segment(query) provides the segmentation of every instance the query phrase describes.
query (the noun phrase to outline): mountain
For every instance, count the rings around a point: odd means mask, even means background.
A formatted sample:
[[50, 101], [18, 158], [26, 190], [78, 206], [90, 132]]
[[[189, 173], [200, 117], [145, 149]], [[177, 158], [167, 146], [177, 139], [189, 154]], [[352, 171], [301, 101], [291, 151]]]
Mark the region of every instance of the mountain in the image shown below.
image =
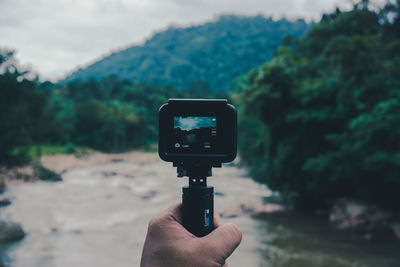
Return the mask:
[[92, 77], [98, 79], [113, 74], [122, 79], [127, 79], [135, 83], [147, 83], [153, 86], [168, 85], [181, 89], [200, 87], [204, 89], [208, 88], [212, 91], [229, 91], [233, 89], [237, 78], [269, 60], [286, 35], [297, 37], [302, 36], [310, 26], [304, 20], [290, 21], [284, 19], [276, 21], [262, 16], [251, 17], [233, 16], [221, 16], [217, 21], [185, 28], [172, 28], [156, 34], [143, 45], [139, 46], [132, 46], [124, 50], [113, 53], [89, 66], [78, 70], [66, 78], [63, 82], [67, 82], [75, 80], [87, 80]]

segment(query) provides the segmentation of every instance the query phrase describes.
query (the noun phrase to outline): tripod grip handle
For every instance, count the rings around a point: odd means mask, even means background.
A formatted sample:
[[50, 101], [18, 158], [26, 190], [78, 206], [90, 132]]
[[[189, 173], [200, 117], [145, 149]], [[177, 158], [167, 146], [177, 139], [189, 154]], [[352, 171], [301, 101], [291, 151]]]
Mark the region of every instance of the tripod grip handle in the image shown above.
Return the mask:
[[213, 208], [214, 197], [213, 186], [187, 187], [183, 187], [182, 202], [183, 221], [183, 225], [188, 231], [197, 236], [200, 237], [204, 236], [210, 233], [214, 228], [214, 206]]

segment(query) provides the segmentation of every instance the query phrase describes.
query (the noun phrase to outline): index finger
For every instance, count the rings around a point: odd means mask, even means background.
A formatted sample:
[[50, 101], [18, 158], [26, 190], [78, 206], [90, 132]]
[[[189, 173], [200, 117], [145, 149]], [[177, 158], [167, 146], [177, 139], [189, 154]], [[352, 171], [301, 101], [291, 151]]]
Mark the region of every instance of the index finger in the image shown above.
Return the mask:
[[166, 210], [166, 216], [179, 223], [180, 224], [182, 224], [183, 220], [182, 219], [182, 203], [177, 203]]
[[[164, 216], [171, 219], [172, 220], [177, 222], [182, 225], [183, 224], [182, 213], [182, 203], [177, 203], [169, 208], [164, 212], [166, 213]], [[220, 226], [221, 224], [221, 219], [219, 213], [214, 210], [214, 228], [216, 228]]]

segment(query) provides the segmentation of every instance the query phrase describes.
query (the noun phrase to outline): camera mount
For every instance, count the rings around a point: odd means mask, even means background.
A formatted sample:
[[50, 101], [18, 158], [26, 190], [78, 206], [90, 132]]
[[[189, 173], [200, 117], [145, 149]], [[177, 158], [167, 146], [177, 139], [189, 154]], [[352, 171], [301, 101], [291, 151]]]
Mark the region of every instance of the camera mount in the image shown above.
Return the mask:
[[177, 177], [189, 176], [189, 185], [182, 188], [182, 202], [183, 224], [185, 228], [193, 234], [200, 237], [209, 234], [214, 228], [214, 215], [213, 202], [214, 190], [212, 186], [207, 186], [207, 177], [212, 176], [212, 167], [221, 167], [222, 163], [233, 161], [236, 156], [237, 116], [236, 109], [225, 99], [171, 99], [159, 109], [159, 157], [165, 161], [173, 162], [173, 166], [177, 168]]
[[207, 165], [185, 164], [181, 164], [181, 166], [177, 166], [177, 177], [189, 176], [189, 185], [182, 188], [182, 200], [183, 226], [193, 234], [200, 237], [209, 234], [214, 228], [214, 198], [213, 200], [214, 192], [214, 188], [211, 186], [207, 186], [207, 177], [212, 176], [212, 167]]

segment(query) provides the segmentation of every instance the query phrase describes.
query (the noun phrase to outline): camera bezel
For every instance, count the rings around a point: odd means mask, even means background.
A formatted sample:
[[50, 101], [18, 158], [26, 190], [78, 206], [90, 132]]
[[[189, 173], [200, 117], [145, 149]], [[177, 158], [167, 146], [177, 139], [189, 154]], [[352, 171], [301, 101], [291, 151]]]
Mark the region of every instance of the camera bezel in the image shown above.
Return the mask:
[[[200, 163], [206, 163], [211, 165], [230, 162], [235, 159], [237, 152], [237, 113], [235, 107], [228, 103], [227, 99], [169, 99], [167, 103], [161, 106], [159, 112], [159, 144], [158, 151], [161, 159], [168, 162], [187, 163], [193, 162]], [[168, 152], [168, 137], [170, 137], [173, 130], [173, 118], [177, 116], [212, 117], [217, 117], [218, 140], [224, 142], [223, 146], [223, 153], [174, 153]]]

